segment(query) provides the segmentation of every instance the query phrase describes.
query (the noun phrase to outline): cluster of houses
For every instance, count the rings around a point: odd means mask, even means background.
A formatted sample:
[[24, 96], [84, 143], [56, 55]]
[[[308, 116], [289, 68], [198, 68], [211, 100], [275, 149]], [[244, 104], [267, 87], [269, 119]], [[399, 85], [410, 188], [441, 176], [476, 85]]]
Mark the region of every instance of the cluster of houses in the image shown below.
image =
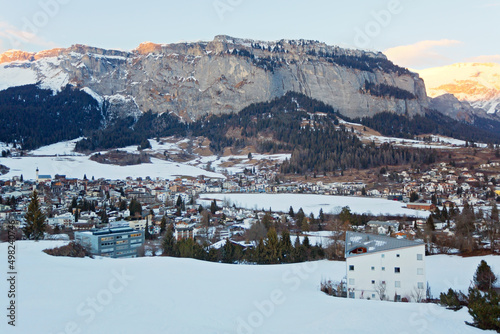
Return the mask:
[[[217, 203], [221, 208], [211, 215], [209, 224], [202, 224], [204, 218], [200, 210], [200, 194], [227, 192], [305, 193], [370, 196], [405, 201], [408, 208], [432, 211], [436, 205], [430, 202], [431, 196], [442, 205], [461, 205], [466, 201], [472, 204], [486, 203], [492, 194], [499, 195], [495, 180], [500, 178], [498, 162], [481, 165], [473, 172], [464, 167], [458, 168], [442, 163], [426, 171], [412, 170], [388, 173], [382, 176], [393, 182], [381, 182], [381, 187], [368, 189], [364, 182], [294, 182], [284, 183], [276, 180], [279, 166], [271, 166], [249, 169], [229, 175], [225, 178], [185, 177], [172, 180], [146, 178], [117, 180], [67, 178], [63, 175], [47, 175], [36, 172], [36, 181], [25, 181], [20, 176], [7, 181], [1, 181], [0, 223], [11, 222], [21, 228], [32, 191], [37, 189], [42, 206], [47, 211], [49, 225], [65, 231], [81, 232], [110, 227], [110, 223], [142, 232], [148, 227], [149, 234], [158, 235], [161, 231], [161, 223], [163, 216], [175, 225], [175, 237], [179, 239], [201, 236], [216, 241], [242, 234], [265, 213], [234, 208]], [[412, 226], [402, 226], [398, 221], [370, 221], [366, 227], [375, 233], [386, 234], [422, 227], [425, 221], [412, 222]], [[142, 212], [131, 217], [128, 205], [133, 198], [142, 204]], [[421, 201], [409, 202], [412, 193], [416, 193]], [[291, 219], [286, 215], [274, 214], [276, 220]], [[90, 203], [90, 207], [85, 210], [81, 208], [82, 201]], [[176, 207], [179, 199], [183, 202], [182, 210]], [[102, 212], [106, 213], [104, 222]], [[71, 205], [76, 201], [78, 206]]]

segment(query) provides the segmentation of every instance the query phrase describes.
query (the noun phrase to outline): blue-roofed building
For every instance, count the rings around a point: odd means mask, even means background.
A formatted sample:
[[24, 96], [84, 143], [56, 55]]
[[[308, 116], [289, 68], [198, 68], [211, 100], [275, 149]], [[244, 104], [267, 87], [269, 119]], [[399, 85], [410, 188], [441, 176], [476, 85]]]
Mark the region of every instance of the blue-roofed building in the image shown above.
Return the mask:
[[51, 181], [52, 178], [51, 175], [43, 174], [39, 174], [39, 170], [37, 167], [36, 172], [36, 181], [37, 183], [42, 182]]
[[353, 232], [346, 232], [345, 251], [347, 271], [347, 292], [349, 298], [401, 301], [405, 300], [417, 302], [425, 299], [427, 290], [425, 266], [425, 246], [423, 242], [417, 242], [405, 239], [392, 238], [387, 236]]
[[137, 249], [144, 244], [145, 238], [144, 231], [138, 231], [128, 227], [115, 227], [117, 228], [96, 229], [80, 232], [75, 232], [75, 240], [79, 243], [89, 248], [92, 255], [105, 256], [115, 258], [120, 258], [124, 257], [128, 258], [133, 257], [137, 257]]

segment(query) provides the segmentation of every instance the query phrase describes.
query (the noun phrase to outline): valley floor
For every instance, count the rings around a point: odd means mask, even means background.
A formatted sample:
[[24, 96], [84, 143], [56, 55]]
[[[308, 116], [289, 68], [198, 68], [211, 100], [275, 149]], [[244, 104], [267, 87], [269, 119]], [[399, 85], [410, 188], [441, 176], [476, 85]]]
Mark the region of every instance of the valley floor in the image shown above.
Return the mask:
[[[215, 334], [248, 333], [484, 333], [465, 324], [470, 318], [466, 310], [454, 312], [432, 304], [415, 304], [331, 298], [318, 290], [320, 282], [327, 279], [340, 280], [345, 274], [345, 262], [324, 261], [285, 265], [233, 265], [204, 262], [190, 259], [162, 257], [127, 259], [86, 259], [54, 257], [45, 254], [41, 250], [63, 244], [62, 242], [46, 241], [39, 242], [17, 241], [16, 265], [18, 273], [17, 296], [17, 319], [15, 328], [9, 326], [4, 314], [0, 327], [0, 333], [207, 333]], [[427, 261], [428, 281], [435, 296], [449, 287], [466, 290], [481, 258], [464, 258], [440, 255], [429, 257]], [[0, 283], [2, 309], [6, 312], [8, 285], [3, 278]], [[485, 259], [498, 274], [500, 268], [500, 257], [485, 256]], [[1, 243], [0, 251], [6, 262], [7, 244]]]

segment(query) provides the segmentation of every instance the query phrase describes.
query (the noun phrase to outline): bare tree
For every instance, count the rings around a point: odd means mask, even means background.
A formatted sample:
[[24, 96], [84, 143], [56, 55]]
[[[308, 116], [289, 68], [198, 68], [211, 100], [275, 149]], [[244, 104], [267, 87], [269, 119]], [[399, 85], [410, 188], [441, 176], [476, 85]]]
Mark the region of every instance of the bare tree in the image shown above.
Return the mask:
[[419, 287], [414, 287], [414, 288], [411, 294], [411, 298], [416, 302], [420, 303], [421, 302], [425, 299], [426, 291], [427, 290], [421, 289], [417, 288]]
[[379, 281], [375, 288], [375, 289], [378, 294], [381, 301], [388, 300], [387, 298], [386, 291], [386, 283], [383, 281]]

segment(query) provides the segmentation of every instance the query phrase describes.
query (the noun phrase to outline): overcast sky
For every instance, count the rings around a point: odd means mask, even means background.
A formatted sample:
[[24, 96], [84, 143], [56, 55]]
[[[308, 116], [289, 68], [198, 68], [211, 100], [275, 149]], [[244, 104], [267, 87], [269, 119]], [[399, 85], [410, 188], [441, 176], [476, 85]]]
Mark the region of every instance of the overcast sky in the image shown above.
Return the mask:
[[384, 51], [392, 61], [402, 66], [418, 69], [467, 61], [495, 61], [500, 63], [500, 0], [347, 0], [343, 1], [329, 0], [283, 0], [186, 0], [182, 1], [156, 0], [131, 1], [127, 0], [24, 0], [20, 1], [2, 1], [0, 8], [0, 53], [10, 49], [19, 49], [27, 51], [39, 51], [55, 47], [68, 47], [74, 44], [85, 44], [104, 48], [128, 50], [136, 48], [141, 42], [172, 43], [181, 41], [212, 40], [214, 36], [219, 34], [264, 40], [295, 39], [311, 39], [345, 47]]

